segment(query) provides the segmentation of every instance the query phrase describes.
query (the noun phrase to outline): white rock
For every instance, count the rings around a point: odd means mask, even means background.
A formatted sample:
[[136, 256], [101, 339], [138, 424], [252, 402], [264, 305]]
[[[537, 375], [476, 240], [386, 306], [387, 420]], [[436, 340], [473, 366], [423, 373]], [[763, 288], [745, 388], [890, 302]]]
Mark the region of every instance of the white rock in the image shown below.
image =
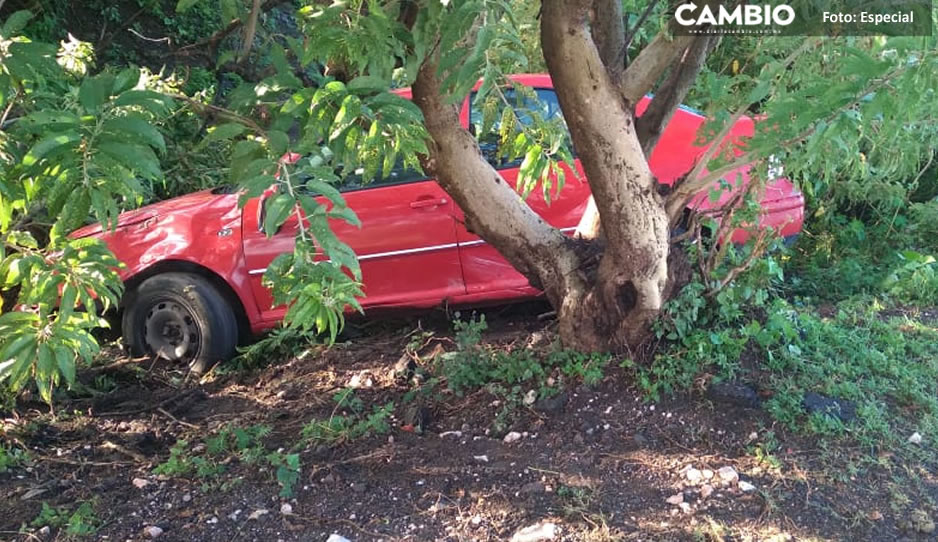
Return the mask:
[[542, 522], [521, 529], [514, 534], [510, 540], [512, 542], [537, 542], [545, 540], [553, 540], [557, 535], [558, 529], [557, 525], [551, 522]]
[[136, 488], [141, 489], [148, 485], [149, 481], [145, 479], [139, 478], [133, 478], [132, 483]]
[[481, 524], [482, 520], [482, 518], [480, 515], [476, 515], [472, 517], [470, 521], [471, 521], [472, 525], [477, 525]]
[[254, 511], [248, 516], [248, 520], [256, 520], [260, 518], [260, 517], [269, 513], [269, 510], [265, 509], [258, 509]]
[[440, 433], [439, 435], [442, 439], [448, 436], [452, 436], [458, 439], [462, 437], [463, 435], [462, 431], [456, 430], [454, 431], [445, 431]]
[[157, 526], [148, 526], [144, 528], [145, 534], [150, 538], [156, 538], [163, 534], [163, 529]]
[[714, 474], [713, 470], [707, 469], [703, 469], [701, 472], [704, 479], [709, 480], [713, 478]]
[[472, 457], [474, 458], [474, 460], [485, 463], [489, 462], [489, 459], [487, 455], [476, 455]]
[[191, 494], [187, 493], [185, 494], [184, 494], [182, 498], [183, 502], [189, 502], [193, 499], [192, 498]]
[[503, 443], [509, 444], [517, 441], [521, 439], [522, 437], [521, 433], [513, 431], [505, 435], [503, 439]]
[[701, 486], [700, 493], [701, 498], [707, 498], [713, 493], [714, 489], [712, 485], [708, 484], [703, 484], [705, 485]]
[[681, 492], [668, 497], [666, 500], [667, 503], [675, 505], [679, 504], [683, 502], [683, 492]]
[[717, 474], [721, 481], [728, 484], [736, 482], [739, 478], [738, 474], [734, 468], [730, 466], [725, 466], [718, 469]]
[[739, 489], [744, 492], [750, 492], [755, 490], [756, 488], [754, 485], [748, 482], [744, 481], [739, 481], [738, 484]]
[[685, 476], [688, 481], [693, 484], [699, 483], [703, 478], [703, 473], [699, 470], [692, 467], [685, 472]]
[[48, 539], [51, 533], [51, 528], [48, 526], [44, 526], [40, 529], [39, 530], [39, 534], [42, 539]]
[[532, 389], [528, 391], [525, 395], [523, 399], [523, 404], [527, 406], [533, 405], [536, 401], [537, 397], [537, 391]]
[[350, 540], [338, 534], [334, 533], [327, 538], [326, 542], [351, 542]]
[[288, 503], [283, 503], [281, 506], [280, 510], [281, 514], [286, 515], [291, 515], [293, 512], [292, 506]]
[[690, 503], [682, 502], [677, 504], [679, 505], [678, 506], [683, 513], [686, 514], [690, 514], [692, 511]]
[[919, 444], [922, 442], [923, 438], [921, 434], [917, 432], [915, 432], [908, 438], [908, 442], [912, 443], [913, 444]]

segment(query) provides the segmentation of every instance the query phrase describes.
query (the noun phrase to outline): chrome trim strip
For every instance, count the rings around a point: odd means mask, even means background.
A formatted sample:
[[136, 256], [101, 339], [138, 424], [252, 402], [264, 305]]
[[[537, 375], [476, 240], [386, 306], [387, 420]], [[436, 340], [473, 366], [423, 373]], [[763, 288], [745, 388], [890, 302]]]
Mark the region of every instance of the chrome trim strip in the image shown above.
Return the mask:
[[[459, 247], [468, 247], [486, 244], [485, 240], [477, 240], [460, 243], [453, 243], [423, 247], [375, 253], [364, 255], [358, 257], [359, 261], [394, 256], [413, 254], [443, 250]], [[249, 275], [260, 275], [266, 272], [267, 268], [258, 268], [247, 271]], [[560, 228], [560, 232], [568, 232], [575, 231], [576, 227]]]
[[417, 248], [375, 253], [364, 255], [358, 257], [359, 261], [364, 260], [393, 256], [420, 253], [455, 248], [459, 245], [456, 243], [451, 243], [449, 244], [437, 245]]

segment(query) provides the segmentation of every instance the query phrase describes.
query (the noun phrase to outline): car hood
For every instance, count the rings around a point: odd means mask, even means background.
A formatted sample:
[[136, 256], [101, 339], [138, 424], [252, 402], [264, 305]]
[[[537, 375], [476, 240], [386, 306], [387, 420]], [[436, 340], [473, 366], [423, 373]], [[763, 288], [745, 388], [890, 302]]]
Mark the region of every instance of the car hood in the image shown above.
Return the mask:
[[[190, 211], [228, 196], [227, 192], [220, 193], [216, 190], [204, 190], [156, 203], [134, 210], [121, 213], [118, 218], [117, 229], [145, 222], [150, 219], [159, 216], [164, 216], [170, 214]], [[74, 231], [69, 237], [77, 239], [101, 234], [103, 230], [101, 223], [94, 223]]]

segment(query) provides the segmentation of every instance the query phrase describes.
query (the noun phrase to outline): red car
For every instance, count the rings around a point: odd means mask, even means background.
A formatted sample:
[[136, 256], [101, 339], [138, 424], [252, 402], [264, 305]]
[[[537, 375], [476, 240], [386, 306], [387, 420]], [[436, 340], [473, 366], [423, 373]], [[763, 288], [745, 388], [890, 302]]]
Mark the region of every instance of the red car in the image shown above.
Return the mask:
[[[126, 267], [120, 272], [126, 288], [122, 301], [122, 330], [125, 342], [135, 354], [152, 354], [173, 360], [186, 360], [198, 371], [232, 355], [240, 335], [264, 331], [279, 324], [286, 308], [272, 306], [271, 292], [260, 283], [265, 269], [278, 254], [292, 250], [297, 223], [288, 221], [271, 239], [264, 234], [258, 222], [263, 196], [249, 200], [243, 208], [238, 208], [238, 193], [222, 188], [190, 194], [121, 214], [116, 231], [104, 233], [97, 224], [73, 232], [72, 237], [95, 236], [105, 241]], [[520, 300], [540, 295], [495, 249], [463, 227], [462, 212], [434, 180], [402, 172], [363, 186], [352, 182], [341, 188], [347, 202], [363, 223], [360, 229], [338, 220], [332, 221], [336, 234], [356, 251], [360, 260], [366, 297], [361, 300], [363, 308], [427, 308], [444, 304], [463, 305]], [[669, 184], [691, 168], [704, 149], [693, 144], [704, 117], [688, 108], [680, 108], [669, 123], [651, 158], [651, 168], [660, 181]], [[548, 205], [538, 190], [531, 193], [527, 203], [551, 224], [565, 232], [574, 231], [591, 193], [578, 160], [576, 177], [568, 173], [565, 189]], [[780, 178], [769, 185], [762, 202], [764, 212], [760, 225], [772, 227], [786, 237], [799, 233], [803, 219], [804, 196], [788, 181]], [[561, 113], [548, 75], [522, 75], [515, 79], [537, 90], [545, 119]], [[462, 105], [461, 120], [466, 127], [481, 125], [481, 112], [473, 109], [470, 95]], [[498, 164], [502, 176], [508, 183], [516, 183], [519, 162]], [[754, 121], [743, 117], [733, 129], [733, 136], [752, 134]], [[482, 151], [488, 155], [494, 145], [482, 140]], [[745, 231], [734, 234], [734, 241], [744, 239]], [[702, 207], [710, 204], [705, 197], [697, 201]], [[639, 107], [639, 113], [647, 106], [647, 97]], [[741, 176], [748, 177], [747, 168], [740, 168]], [[409, 89], [400, 93], [409, 98]]]

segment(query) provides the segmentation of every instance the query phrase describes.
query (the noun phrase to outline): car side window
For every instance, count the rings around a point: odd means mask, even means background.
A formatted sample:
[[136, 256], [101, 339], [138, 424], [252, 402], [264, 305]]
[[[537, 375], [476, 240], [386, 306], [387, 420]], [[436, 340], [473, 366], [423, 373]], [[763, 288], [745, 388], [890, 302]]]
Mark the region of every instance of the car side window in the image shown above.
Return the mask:
[[369, 182], [365, 183], [362, 179], [361, 170], [357, 170], [351, 174], [345, 176], [342, 183], [337, 188], [342, 192], [346, 192], [379, 187], [423, 181], [430, 178], [422, 172], [409, 167], [405, 167], [402, 160], [399, 160], [388, 176], [383, 177], [380, 172]]
[[[497, 168], [513, 167], [519, 165], [522, 159], [509, 160], [506, 152], [499, 156], [500, 132], [501, 119], [505, 105], [501, 100], [494, 116], [495, 121], [491, 129], [481, 134], [484, 122], [483, 104], [475, 104], [476, 92], [470, 94], [470, 130], [476, 137], [482, 152], [491, 165]], [[530, 126], [533, 122], [534, 113], [546, 121], [564, 122], [559, 102], [556, 93], [553, 89], [538, 88], [534, 89], [538, 100], [533, 100], [527, 97], [519, 96], [514, 89], [507, 88], [502, 90], [505, 100], [513, 105], [518, 118], [521, 124]], [[516, 127], [517, 132], [521, 127]]]

